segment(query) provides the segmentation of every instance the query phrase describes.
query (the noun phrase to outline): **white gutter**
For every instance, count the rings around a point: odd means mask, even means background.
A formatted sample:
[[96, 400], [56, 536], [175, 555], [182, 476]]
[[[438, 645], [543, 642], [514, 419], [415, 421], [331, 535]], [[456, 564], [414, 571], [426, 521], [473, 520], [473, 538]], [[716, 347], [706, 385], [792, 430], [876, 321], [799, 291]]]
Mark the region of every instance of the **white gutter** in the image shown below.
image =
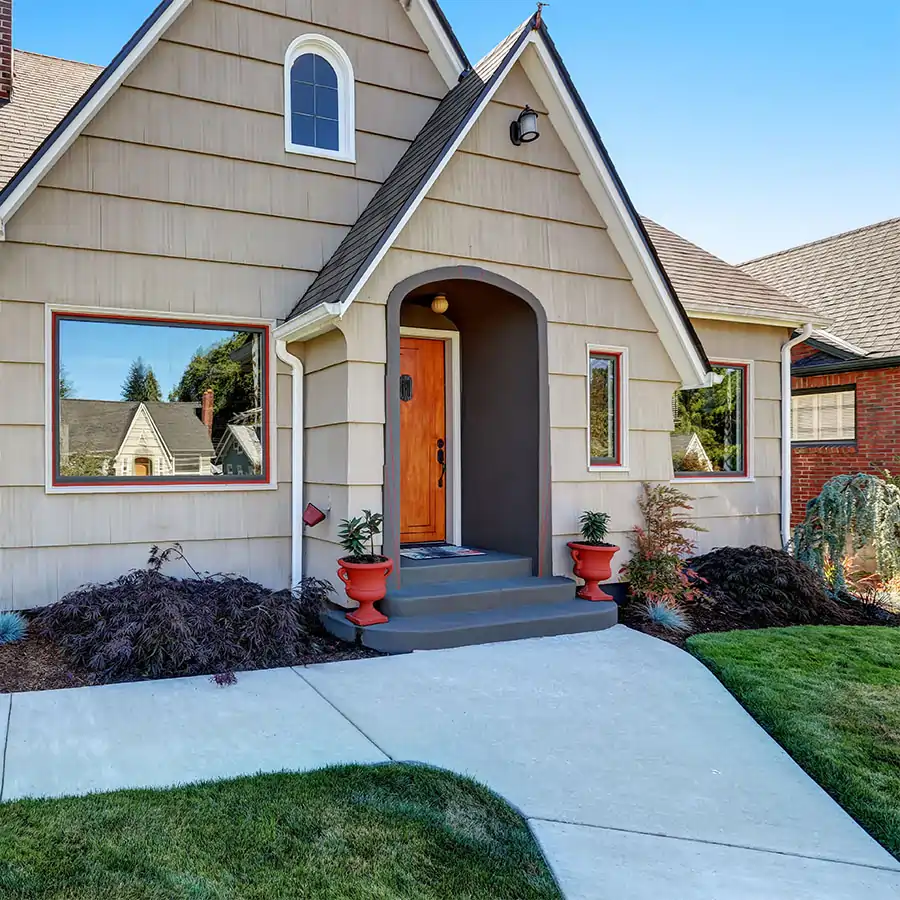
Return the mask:
[[288, 351], [286, 340], [276, 338], [275, 344], [276, 356], [291, 368], [292, 385], [291, 494], [291, 587], [298, 586], [303, 577], [303, 533], [302, 529], [304, 474], [303, 454], [304, 450], [304, 369], [302, 361]]
[[791, 426], [792, 410], [791, 397], [792, 393], [791, 370], [791, 350], [808, 339], [814, 330], [812, 323], [807, 323], [802, 328], [798, 336], [789, 340], [781, 346], [781, 444], [782, 458], [781, 481], [781, 533], [783, 549], [787, 549], [791, 539], [791, 530], [790, 525], [791, 513], [792, 461]]

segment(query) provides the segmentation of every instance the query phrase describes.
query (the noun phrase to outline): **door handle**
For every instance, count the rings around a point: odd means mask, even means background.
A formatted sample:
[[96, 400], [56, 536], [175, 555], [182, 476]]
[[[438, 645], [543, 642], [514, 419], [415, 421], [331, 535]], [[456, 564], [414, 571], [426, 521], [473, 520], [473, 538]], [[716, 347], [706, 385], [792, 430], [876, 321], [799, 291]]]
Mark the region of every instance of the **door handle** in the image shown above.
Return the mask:
[[444, 479], [447, 467], [446, 462], [445, 443], [443, 439], [438, 439], [437, 444], [437, 461], [441, 468], [441, 473], [438, 482], [438, 488], [444, 488]]

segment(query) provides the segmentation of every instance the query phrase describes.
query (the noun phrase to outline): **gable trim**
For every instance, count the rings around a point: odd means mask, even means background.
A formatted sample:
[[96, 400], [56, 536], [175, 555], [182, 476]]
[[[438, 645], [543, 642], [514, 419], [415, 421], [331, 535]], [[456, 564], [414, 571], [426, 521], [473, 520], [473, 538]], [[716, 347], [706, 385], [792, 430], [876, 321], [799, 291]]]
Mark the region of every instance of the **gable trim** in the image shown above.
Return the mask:
[[398, 0], [428, 49], [431, 59], [449, 88], [454, 87], [463, 73], [472, 67], [463, 48], [436, 0]]
[[156, 8], [95, 81], [0, 193], [0, 240], [5, 240], [5, 227], [9, 220], [24, 203], [47, 173], [70, 147], [122, 83], [158, 41], [160, 37], [188, 6], [192, 0], [163, 0]]

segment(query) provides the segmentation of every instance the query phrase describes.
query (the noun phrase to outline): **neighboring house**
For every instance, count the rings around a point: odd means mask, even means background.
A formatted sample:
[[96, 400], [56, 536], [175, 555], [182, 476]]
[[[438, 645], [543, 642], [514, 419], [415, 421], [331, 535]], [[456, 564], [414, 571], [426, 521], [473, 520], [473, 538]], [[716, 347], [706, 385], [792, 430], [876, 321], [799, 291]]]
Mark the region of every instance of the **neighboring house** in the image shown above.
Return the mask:
[[682, 471], [712, 472], [714, 467], [706, 451], [700, 438], [695, 432], [685, 433], [674, 432], [671, 437], [673, 460], [673, 466]]
[[62, 399], [60, 403], [60, 471], [66, 476], [144, 477], [210, 475], [214, 452], [208, 428], [200, 419], [201, 405], [188, 403], [109, 401]]
[[793, 522], [802, 519], [807, 502], [818, 494], [825, 482], [836, 475], [863, 472], [877, 474], [885, 470], [900, 472], [900, 217], [814, 242], [748, 262], [741, 269], [813, 309], [831, 323], [826, 331], [818, 330], [793, 350]]
[[260, 473], [263, 462], [262, 446], [259, 428], [246, 424], [229, 424], [216, 450], [216, 464], [225, 475], [252, 473]]
[[[87, 579], [100, 580], [142, 563], [148, 545], [179, 540], [198, 569], [237, 572], [275, 587], [306, 573], [335, 581], [339, 521], [367, 509], [384, 512], [384, 551], [397, 561], [391, 590], [407, 580], [399, 555], [401, 544], [444, 541], [514, 554], [522, 591], [572, 591], [549, 576], [572, 574], [568, 549], [583, 509], [607, 510], [625, 561], [642, 481], [675, 481], [695, 498], [700, 544], [781, 544], [781, 350], [795, 329], [815, 317], [805, 307], [637, 215], [538, 13], [473, 67], [432, 0], [336, 0], [316, 5], [173, 0], [162, 5], [66, 117], [17, 92], [0, 115], [0, 133], [19, 102], [33, 102], [49, 136], [0, 193], [1, 376], [17, 388], [0, 395], [0, 440], [17, 464], [4, 470], [0, 497], [20, 514], [3, 516], [0, 597], [20, 608], [44, 603]], [[49, 457], [58, 438], [51, 406], [59, 381], [53, 313], [68, 319], [131, 321], [149, 327], [255, 329], [264, 369], [258, 449], [232, 428], [218, 450], [259, 459], [259, 476], [251, 485], [224, 475], [191, 483], [55, 483]], [[673, 469], [673, 393], [692, 390], [691, 413], [700, 423], [712, 471]], [[590, 628], [596, 605], [580, 604], [544, 631]], [[302, 512], [308, 502], [329, 513], [325, 522], [304, 531]]]

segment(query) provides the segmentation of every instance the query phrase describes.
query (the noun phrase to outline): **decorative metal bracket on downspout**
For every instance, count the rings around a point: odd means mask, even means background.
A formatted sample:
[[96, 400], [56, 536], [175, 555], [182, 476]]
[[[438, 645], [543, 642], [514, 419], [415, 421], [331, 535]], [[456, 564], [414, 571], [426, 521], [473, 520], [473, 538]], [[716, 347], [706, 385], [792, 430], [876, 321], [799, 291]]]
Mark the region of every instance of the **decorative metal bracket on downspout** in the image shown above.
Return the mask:
[[286, 341], [276, 336], [275, 347], [277, 357], [291, 368], [292, 379], [291, 466], [291, 531], [290, 535], [291, 555], [291, 587], [296, 587], [303, 580], [303, 530], [302, 526], [304, 485], [303, 447], [304, 437], [304, 369], [302, 361], [288, 351]]
[[782, 458], [781, 475], [781, 536], [783, 549], [787, 550], [791, 539], [791, 527], [792, 449], [791, 441], [792, 421], [791, 397], [792, 393], [791, 370], [792, 366], [791, 351], [794, 347], [806, 341], [813, 332], [813, 325], [809, 322], [803, 326], [798, 335], [783, 344], [781, 350], [781, 443]]

